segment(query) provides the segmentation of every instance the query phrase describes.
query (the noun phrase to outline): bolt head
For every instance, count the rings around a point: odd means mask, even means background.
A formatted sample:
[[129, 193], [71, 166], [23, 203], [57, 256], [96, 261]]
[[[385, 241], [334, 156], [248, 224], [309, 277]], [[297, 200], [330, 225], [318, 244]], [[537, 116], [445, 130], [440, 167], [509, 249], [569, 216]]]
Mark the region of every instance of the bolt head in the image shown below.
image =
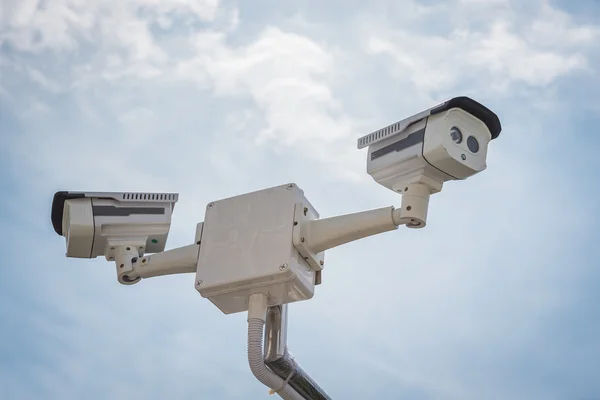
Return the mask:
[[304, 237], [300, 237], [302, 238], [300, 239], [303, 244], [305, 242], [305, 238]]
[[321, 261], [319, 262], [322, 267], [324, 265], [324, 261], [323, 260], [319, 260]]
[[288, 184], [287, 187], [288, 190], [290, 190], [295, 186], [292, 184]]
[[209, 203], [207, 207], [210, 208], [214, 206], [214, 203], [212, 202], [210, 203]]
[[283, 271], [287, 269], [288, 268], [288, 264], [287, 263], [283, 263], [285, 264], [280, 265], [279, 269], [281, 270], [279, 271]]
[[197, 281], [195, 286], [198, 287], [202, 286], [203, 282], [204, 281], [200, 280], [198, 281]]

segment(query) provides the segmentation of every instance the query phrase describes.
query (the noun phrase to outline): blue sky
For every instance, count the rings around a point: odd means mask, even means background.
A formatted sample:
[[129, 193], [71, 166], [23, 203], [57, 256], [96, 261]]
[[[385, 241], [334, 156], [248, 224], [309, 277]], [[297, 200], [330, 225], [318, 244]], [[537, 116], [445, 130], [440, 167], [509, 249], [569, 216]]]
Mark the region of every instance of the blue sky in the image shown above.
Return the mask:
[[600, 287], [597, 198], [600, 98], [600, 10], [597, 2], [483, 0], [413, 1], [303, 1], [282, 4], [273, 1], [161, 0], [7, 0], [0, 5], [0, 247], [3, 255], [0, 284], [0, 398], [13, 399], [199, 399], [246, 399], [267, 397], [267, 390], [253, 378], [246, 363], [246, 315], [224, 315], [193, 289], [193, 275], [149, 279], [131, 287], [118, 285], [113, 266], [102, 260], [65, 259], [64, 241], [53, 232], [49, 218], [52, 195], [58, 190], [179, 192], [168, 248], [190, 244], [208, 201], [295, 181], [323, 217], [401, 203], [399, 197], [372, 181], [365, 171], [365, 151], [355, 150], [356, 138], [456, 95], [469, 95], [498, 112], [505, 130], [490, 146], [487, 171], [462, 182], [449, 182], [431, 199], [427, 229], [391, 232], [328, 251], [323, 281], [312, 300], [290, 306], [289, 346], [304, 368], [335, 399], [600, 399]]

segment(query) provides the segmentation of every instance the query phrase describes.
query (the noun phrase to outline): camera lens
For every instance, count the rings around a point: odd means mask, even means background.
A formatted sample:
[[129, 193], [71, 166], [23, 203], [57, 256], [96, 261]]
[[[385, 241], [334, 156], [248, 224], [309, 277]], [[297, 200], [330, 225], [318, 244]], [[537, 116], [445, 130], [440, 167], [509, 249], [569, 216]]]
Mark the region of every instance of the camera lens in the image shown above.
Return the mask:
[[479, 144], [476, 138], [472, 136], [469, 136], [467, 140], [467, 146], [472, 153], [477, 153], [479, 150]]
[[450, 135], [453, 141], [457, 144], [461, 143], [463, 138], [461, 131], [456, 127], [452, 127], [450, 131]]

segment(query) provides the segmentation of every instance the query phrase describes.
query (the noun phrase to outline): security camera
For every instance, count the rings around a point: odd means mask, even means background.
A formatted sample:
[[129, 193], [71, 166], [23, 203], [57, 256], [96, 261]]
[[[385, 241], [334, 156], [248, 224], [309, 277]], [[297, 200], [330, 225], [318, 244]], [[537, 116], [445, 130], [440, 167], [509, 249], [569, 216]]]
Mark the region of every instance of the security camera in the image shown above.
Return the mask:
[[486, 107], [471, 98], [462, 96], [453, 98], [417, 114], [371, 133], [358, 139], [358, 149], [368, 147], [367, 171], [376, 182], [402, 195], [402, 205], [399, 216], [409, 228], [423, 228], [426, 224], [428, 204], [430, 195], [441, 191], [444, 182], [450, 180], [463, 180], [486, 169], [487, 148], [490, 141], [498, 137], [501, 131], [501, 126], [498, 116]]
[[498, 137], [501, 131], [501, 126], [498, 116], [483, 105], [468, 97], [455, 97], [422, 112], [371, 133], [358, 139], [358, 149], [368, 147], [367, 172], [380, 184], [396, 192], [403, 193], [410, 184], [423, 184], [429, 187], [431, 194], [439, 192], [444, 182], [450, 180], [463, 180], [486, 169], [487, 148], [490, 141]]
[[132, 265], [140, 257], [147, 253], [156, 253], [164, 251], [170, 227], [171, 217], [175, 204], [178, 200], [178, 194], [170, 193], [132, 193], [110, 192], [80, 192], [60, 191], [55, 193], [52, 205], [51, 218], [54, 229], [58, 235], [66, 237], [66, 256], [74, 258], [94, 258], [104, 255], [108, 261], [117, 261], [119, 279], [120, 283], [129, 283], [127, 273], [133, 269]]

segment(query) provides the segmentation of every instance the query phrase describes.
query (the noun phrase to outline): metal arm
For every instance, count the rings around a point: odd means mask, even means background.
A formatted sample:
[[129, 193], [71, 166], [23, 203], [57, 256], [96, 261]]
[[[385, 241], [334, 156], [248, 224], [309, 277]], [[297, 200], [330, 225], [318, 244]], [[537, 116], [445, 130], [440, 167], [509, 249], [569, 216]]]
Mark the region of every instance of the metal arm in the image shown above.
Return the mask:
[[186, 273], [195, 273], [196, 271], [200, 245], [194, 244], [146, 256], [138, 257], [137, 250], [130, 246], [121, 246], [116, 249], [115, 264], [116, 262], [118, 281], [123, 284], [128, 285], [137, 283], [143, 278]]
[[379, 209], [309, 221], [302, 224], [300, 228], [301, 232], [301, 243], [304, 243], [312, 252], [316, 254], [340, 245], [363, 238], [377, 234], [397, 229], [396, 225], [393, 218], [394, 207], [388, 207]]
[[412, 184], [407, 186], [403, 192], [401, 208], [388, 207], [344, 215], [301, 222], [299, 228], [299, 234], [294, 237], [294, 244], [302, 254], [315, 255], [324, 251], [350, 242], [377, 234], [397, 229], [401, 225], [405, 225], [410, 228], [423, 228], [426, 224], [427, 211], [431, 188], [423, 184]]
[[198, 255], [200, 246], [196, 244], [186, 246], [158, 253], [138, 259], [138, 262], [133, 264], [134, 273], [141, 278], [147, 278], [166, 275], [188, 273], [196, 273]]
[[136, 245], [132, 242], [124, 241], [125, 245], [114, 246], [114, 260], [116, 264], [117, 270], [118, 281], [125, 285], [131, 285], [139, 282], [142, 278], [146, 278], [176, 274], [189, 273], [195, 273], [197, 268], [197, 262], [202, 238], [203, 226], [203, 222], [197, 224], [195, 239], [195, 244], [181, 247], [146, 256], [140, 256], [137, 249], [143, 249], [144, 240]]

